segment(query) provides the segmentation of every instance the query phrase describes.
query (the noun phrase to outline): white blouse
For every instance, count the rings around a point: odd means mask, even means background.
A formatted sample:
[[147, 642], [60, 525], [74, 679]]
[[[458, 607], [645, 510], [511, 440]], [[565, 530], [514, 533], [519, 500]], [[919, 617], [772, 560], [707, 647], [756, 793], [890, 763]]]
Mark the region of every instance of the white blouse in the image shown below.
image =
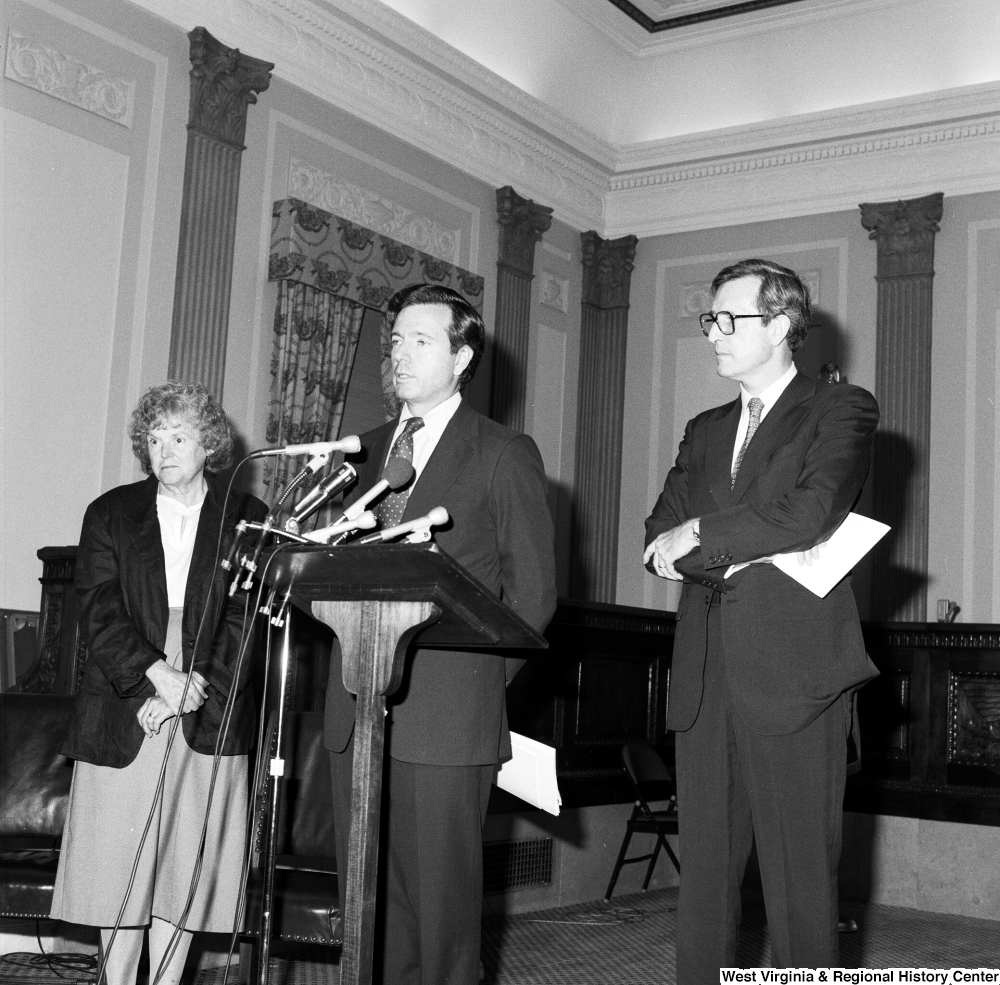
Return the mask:
[[185, 589], [194, 548], [199, 519], [204, 500], [192, 506], [186, 506], [174, 498], [158, 494], [156, 504], [165, 561], [168, 601], [169, 608], [182, 608], [184, 604]]

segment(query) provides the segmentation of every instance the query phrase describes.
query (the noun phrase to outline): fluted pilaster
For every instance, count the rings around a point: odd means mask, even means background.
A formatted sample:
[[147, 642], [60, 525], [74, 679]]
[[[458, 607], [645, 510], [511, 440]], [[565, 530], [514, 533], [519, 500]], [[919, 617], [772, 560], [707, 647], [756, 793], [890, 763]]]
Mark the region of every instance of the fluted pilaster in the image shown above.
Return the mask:
[[873, 460], [874, 517], [894, 527], [892, 533], [876, 548], [871, 617], [876, 620], [926, 621], [928, 557], [932, 293], [934, 269], [934, 240], [943, 212], [943, 194], [892, 203], [861, 204], [861, 222], [877, 245], [877, 287], [876, 396], [882, 411]]
[[630, 279], [638, 241], [634, 235], [607, 242], [593, 232], [582, 233], [583, 291], [577, 421], [574, 542], [571, 593], [572, 597], [613, 604], [616, 594], [621, 464]]
[[199, 26], [190, 32], [191, 82], [187, 146], [168, 375], [174, 379], [204, 383], [217, 397], [222, 398], [231, 289], [240, 168], [248, 106], [269, 86], [272, 64], [245, 55], [220, 43]]
[[530, 293], [534, 270], [535, 245], [550, 227], [553, 210], [521, 197], [508, 185], [496, 191], [499, 234], [497, 293], [490, 412], [493, 419], [519, 432], [524, 431], [526, 381], [530, 327]]

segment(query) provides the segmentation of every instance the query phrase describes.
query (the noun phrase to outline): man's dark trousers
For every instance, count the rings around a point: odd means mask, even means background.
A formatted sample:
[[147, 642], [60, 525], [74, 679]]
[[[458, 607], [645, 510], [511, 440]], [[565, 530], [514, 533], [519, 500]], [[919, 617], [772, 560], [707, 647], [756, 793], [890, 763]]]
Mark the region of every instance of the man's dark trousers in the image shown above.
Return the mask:
[[[379, 865], [379, 883], [373, 980], [393, 985], [425, 985], [429, 982], [460, 983], [479, 981], [482, 835], [494, 771], [494, 766], [439, 766], [408, 763], [392, 759], [391, 754], [385, 757]], [[330, 753], [334, 798], [334, 815], [338, 858], [348, 858], [352, 763], [354, 747], [353, 738], [344, 753]], [[346, 877], [339, 880], [341, 914], [345, 912]], [[452, 948], [440, 943], [454, 941]]]
[[721, 628], [721, 604], [717, 593], [704, 613], [708, 623], [704, 693], [693, 727], [676, 733], [676, 759], [682, 867], [677, 948], [677, 980], [680, 985], [716, 984], [720, 967], [735, 967], [741, 910], [740, 887], [755, 835], [763, 883], [773, 966], [779, 967], [835, 967], [838, 963], [836, 872], [840, 856], [842, 799], [846, 774], [847, 736], [850, 730], [850, 697], [842, 695], [804, 729], [788, 735], [759, 735], [749, 729], [732, 703]]

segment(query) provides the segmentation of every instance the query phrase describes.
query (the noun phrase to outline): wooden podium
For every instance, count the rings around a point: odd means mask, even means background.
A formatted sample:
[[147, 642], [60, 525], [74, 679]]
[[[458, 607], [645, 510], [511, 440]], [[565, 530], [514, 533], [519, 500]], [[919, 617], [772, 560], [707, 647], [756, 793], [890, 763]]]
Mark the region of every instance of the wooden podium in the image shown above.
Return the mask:
[[[547, 641], [451, 558], [430, 544], [340, 547], [289, 545], [273, 550], [265, 565], [264, 578], [278, 594], [330, 626], [341, 642], [344, 686], [357, 696], [350, 835], [341, 970], [341, 985], [360, 985], [371, 981], [386, 700], [401, 684], [407, 649], [414, 642], [439, 649], [543, 648]], [[262, 978], [266, 982], [269, 928], [264, 925], [261, 938]], [[273, 870], [273, 854], [269, 853], [266, 872]]]

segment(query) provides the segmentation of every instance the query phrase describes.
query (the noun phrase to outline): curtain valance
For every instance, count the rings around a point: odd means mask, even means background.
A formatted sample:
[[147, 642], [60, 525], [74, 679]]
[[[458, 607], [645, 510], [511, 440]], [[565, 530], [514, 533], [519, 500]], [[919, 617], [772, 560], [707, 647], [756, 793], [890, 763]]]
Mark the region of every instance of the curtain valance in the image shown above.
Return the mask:
[[269, 280], [291, 280], [384, 312], [388, 299], [398, 290], [412, 284], [430, 282], [453, 288], [481, 311], [485, 279], [424, 252], [293, 198], [273, 203], [269, 269]]

